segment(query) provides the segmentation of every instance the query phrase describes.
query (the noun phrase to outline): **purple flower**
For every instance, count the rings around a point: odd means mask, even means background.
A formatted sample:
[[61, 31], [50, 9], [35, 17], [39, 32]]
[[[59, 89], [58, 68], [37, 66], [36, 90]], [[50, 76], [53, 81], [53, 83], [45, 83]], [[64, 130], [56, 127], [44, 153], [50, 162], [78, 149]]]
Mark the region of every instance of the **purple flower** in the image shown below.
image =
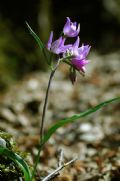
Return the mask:
[[77, 39], [75, 43], [73, 44], [72, 48], [69, 49], [73, 57], [71, 61], [71, 62], [74, 66], [75, 68], [83, 72], [85, 72], [85, 65], [89, 63], [89, 62], [86, 58], [86, 57], [88, 54], [90, 50], [90, 46], [88, 45], [84, 46], [83, 44], [80, 48], [79, 45], [79, 43], [80, 41], [78, 36]]
[[76, 67], [75, 68], [83, 72], [84, 74], [86, 69], [85, 66], [85, 65], [89, 63], [89, 61], [85, 59], [81, 60], [78, 58], [73, 58], [72, 60], [72, 64]]
[[76, 22], [72, 23], [69, 17], [67, 17], [67, 21], [63, 29], [63, 32], [65, 36], [70, 37], [75, 37], [79, 34], [80, 30], [80, 25], [79, 23], [77, 28], [77, 23]]
[[64, 53], [67, 49], [71, 47], [73, 45], [68, 44], [70, 45], [64, 45], [65, 40], [66, 39], [61, 36], [60, 35], [59, 39], [55, 40], [57, 41], [52, 42], [53, 38], [53, 32], [51, 32], [50, 35], [48, 42], [46, 46], [47, 49], [52, 52], [56, 54]]

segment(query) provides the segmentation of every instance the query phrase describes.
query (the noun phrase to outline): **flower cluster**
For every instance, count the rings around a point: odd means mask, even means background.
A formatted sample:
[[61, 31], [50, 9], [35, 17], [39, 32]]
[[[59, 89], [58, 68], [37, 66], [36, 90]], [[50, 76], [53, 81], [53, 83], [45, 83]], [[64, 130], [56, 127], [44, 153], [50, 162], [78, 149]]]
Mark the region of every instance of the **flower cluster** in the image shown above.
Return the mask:
[[[51, 32], [49, 39], [47, 43], [46, 48], [51, 52], [58, 55], [61, 54], [65, 60], [68, 56], [69, 57], [71, 58], [67, 59], [72, 68], [79, 71], [83, 73], [85, 73], [85, 65], [89, 63], [89, 62], [86, 58], [90, 50], [90, 46], [88, 45], [83, 45], [80, 47], [79, 48], [80, 40], [78, 35], [80, 31], [80, 24], [78, 24], [75, 22], [71, 22], [70, 18], [68, 16], [67, 19], [66, 23], [63, 28], [63, 32], [61, 36], [55, 41], [53, 41], [53, 32]], [[77, 38], [74, 44], [71, 44], [65, 45], [65, 40], [69, 37], [77, 37]]]

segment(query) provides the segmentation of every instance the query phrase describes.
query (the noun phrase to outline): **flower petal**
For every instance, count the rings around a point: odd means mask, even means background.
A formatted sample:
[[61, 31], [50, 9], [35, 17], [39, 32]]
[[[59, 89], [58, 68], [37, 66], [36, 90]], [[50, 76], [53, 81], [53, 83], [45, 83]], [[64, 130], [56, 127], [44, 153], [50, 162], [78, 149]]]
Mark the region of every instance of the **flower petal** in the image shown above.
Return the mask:
[[54, 41], [51, 46], [51, 51], [56, 54], [58, 54], [57, 51], [57, 50], [60, 46], [62, 42], [62, 35], [58, 40]]
[[73, 45], [73, 48], [78, 48], [79, 47], [80, 39], [78, 35], [77, 39]]
[[78, 47], [78, 52], [80, 60], [81, 59], [85, 59], [89, 52], [91, 47], [88, 45], [84, 46], [83, 44], [79, 49]]
[[67, 17], [67, 21], [63, 29], [64, 34], [70, 33], [69, 32], [70, 26], [70, 22], [71, 22], [69, 17]]
[[67, 21], [63, 29], [63, 32], [65, 36], [69, 37], [73, 37], [77, 36], [80, 30], [80, 26], [79, 24], [77, 29], [77, 23], [76, 22], [72, 23], [69, 17], [67, 17]]
[[50, 50], [52, 42], [53, 36], [53, 31], [51, 31], [49, 39], [46, 46], [47, 49]]
[[83, 60], [78, 59], [74, 58], [72, 60], [72, 64], [74, 65], [76, 69], [83, 71], [84, 70], [84, 66], [89, 63], [89, 61], [85, 59]]

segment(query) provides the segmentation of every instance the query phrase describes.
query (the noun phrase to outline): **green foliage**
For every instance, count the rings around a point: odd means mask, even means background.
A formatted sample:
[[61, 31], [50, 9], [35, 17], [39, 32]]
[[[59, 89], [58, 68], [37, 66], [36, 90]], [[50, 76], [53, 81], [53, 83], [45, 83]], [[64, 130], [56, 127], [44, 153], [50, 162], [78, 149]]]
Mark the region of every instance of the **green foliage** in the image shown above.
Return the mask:
[[41, 49], [41, 53], [42, 52], [46, 62], [47, 62], [48, 65], [50, 65], [50, 62], [49, 62], [46, 52], [47, 54], [46, 49], [40, 38], [38, 36], [32, 29], [28, 23], [26, 22], [27, 27], [30, 33], [33, 37], [37, 43], [40, 49]]
[[49, 129], [47, 133], [45, 135], [43, 141], [41, 145], [41, 149], [43, 145], [49, 140], [52, 135], [53, 134], [54, 134], [57, 129], [69, 123], [72, 123], [77, 120], [83, 117], [85, 117], [95, 112], [105, 106], [111, 103], [119, 100], [120, 102], [120, 97], [116, 97], [116, 98], [111, 99], [103, 102], [94, 107], [87, 110], [79, 114], [76, 114], [71, 117], [67, 118], [64, 119], [59, 121], [50, 128]]
[[[9, 134], [4, 132], [0, 132], [0, 179], [1, 181], [3, 180], [16, 181], [21, 179], [26, 181], [30, 181], [30, 173], [29, 168], [27, 164], [24, 160], [26, 158], [26, 154], [21, 152], [20, 152], [12, 138], [13, 137]], [[24, 172], [24, 177], [23, 175]]]
[[36, 41], [42, 51], [44, 49], [44, 45], [40, 39], [37, 35], [32, 29], [28, 23], [26, 22], [27, 27], [30, 33]]
[[[0, 146], [0, 155], [5, 156], [8, 158], [10, 158], [14, 162], [20, 167], [24, 174], [25, 181], [30, 181], [31, 176], [29, 168], [25, 161], [17, 154], [12, 151], [11, 151], [8, 149]], [[6, 172], [7, 170], [9, 176], [10, 169], [5, 167], [3, 167], [4, 171]], [[13, 172], [14, 173], [13, 176], [15, 173], [15, 169]], [[10, 181], [10, 178], [9, 179]]]

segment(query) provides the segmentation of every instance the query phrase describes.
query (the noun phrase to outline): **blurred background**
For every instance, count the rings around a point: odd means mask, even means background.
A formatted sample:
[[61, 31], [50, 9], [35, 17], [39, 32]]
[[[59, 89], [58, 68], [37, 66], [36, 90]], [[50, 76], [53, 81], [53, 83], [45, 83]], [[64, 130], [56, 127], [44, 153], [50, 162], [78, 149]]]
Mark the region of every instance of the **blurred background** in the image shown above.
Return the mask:
[[46, 43], [49, 36], [50, 31], [53, 29], [56, 35], [61, 32], [62, 28], [66, 21], [67, 16], [71, 18], [73, 22], [74, 21], [80, 22], [81, 26], [81, 33], [80, 31], [81, 42], [87, 43], [92, 46], [92, 51], [98, 52], [100, 54], [108, 54], [112, 52], [120, 51], [120, 0], [63, 0], [59, 1], [55, 0], [13, 0], [11, 1], [5, 0], [0, 2], [0, 92], [5, 91], [7, 87], [16, 81], [21, 79], [25, 75], [35, 71], [42, 70], [46, 70], [46, 65], [42, 59], [40, 51], [34, 40], [30, 35], [24, 22], [27, 21], [35, 32], [39, 35], [42, 41]]
[[[86, 67], [86, 77], [77, 74], [77, 83], [73, 86], [69, 79], [69, 68], [66, 64], [62, 64], [56, 74], [52, 83], [49, 99], [49, 103], [45, 120], [45, 132], [55, 122], [64, 118], [72, 116], [96, 105], [104, 101], [115, 97], [120, 96], [120, 0], [30, 0], [1, 0], [0, 3], [0, 130], [4, 131], [13, 135], [21, 150], [31, 153], [30, 160], [30, 164], [34, 163], [34, 158], [39, 140], [39, 127], [42, 114], [44, 100], [49, 74], [47, 67], [38, 46], [26, 27], [25, 21], [27, 21], [32, 28], [39, 36], [41, 40], [46, 44], [51, 30], [54, 31], [55, 38], [57, 38], [66, 22], [66, 17], [70, 17], [73, 23], [75, 20], [81, 24], [80, 37], [81, 43], [88, 44], [92, 47], [88, 58], [90, 62]], [[74, 176], [67, 180], [92, 180], [91, 177], [93, 174], [93, 179], [114, 181], [120, 180], [120, 103], [119, 101], [114, 104], [109, 105], [92, 115], [82, 119], [75, 123], [61, 128], [54, 134], [49, 143], [45, 146], [44, 151], [41, 155], [41, 161], [38, 167], [39, 176], [45, 169], [46, 173], [56, 165], [56, 157], [58, 154], [58, 148], [63, 149], [66, 159], [70, 160], [79, 155], [81, 161], [79, 166], [76, 165], [76, 171], [68, 171], [68, 175], [73, 174]], [[82, 179], [80, 173], [84, 175], [86, 179]], [[3, 180], [10, 180], [5, 178], [3, 174]], [[113, 176], [113, 179], [107, 178]], [[10, 168], [11, 171], [11, 163]]]

